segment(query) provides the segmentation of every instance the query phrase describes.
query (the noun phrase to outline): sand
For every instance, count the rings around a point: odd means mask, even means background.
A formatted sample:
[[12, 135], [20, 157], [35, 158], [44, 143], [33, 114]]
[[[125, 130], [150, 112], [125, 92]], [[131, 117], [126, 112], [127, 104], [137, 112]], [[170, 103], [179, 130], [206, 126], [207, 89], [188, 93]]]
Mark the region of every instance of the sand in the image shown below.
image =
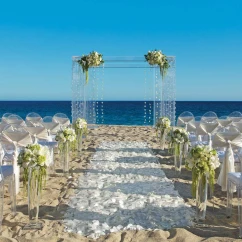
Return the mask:
[[[23, 226], [28, 222], [28, 213], [27, 200], [22, 188], [17, 197], [17, 213], [15, 217], [11, 215], [9, 194], [6, 189], [4, 200], [4, 217], [2, 225], [2, 230], [0, 234], [0, 241], [39, 241], [52, 242], [70, 241], [89, 242], [96, 241], [76, 234], [65, 232], [62, 222], [63, 216], [68, 206], [68, 200], [74, 193], [77, 186], [77, 179], [85, 170], [88, 167], [89, 161], [100, 142], [105, 141], [138, 141], [147, 142], [153, 150], [154, 154], [158, 157], [161, 167], [164, 171], [167, 177], [173, 180], [176, 188], [187, 203], [195, 207], [195, 201], [191, 196], [191, 173], [183, 167], [180, 177], [175, 176], [173, 168], [173, 158], [169, 155], [167, 151], [160, 151], [159, 144], [154, 129], [150, 127], [126, 126], [99, 126], [97, 129], [91, 130], [83, 143], [83, 153], [81, 157], [76, 159], [73, 153], [70, 165], [70, 178], [62, 177], [60, 166], [58, 162], [58, 154], [56, 157], [56, 175], [49, 176], [40, 201], [40, 212], [39, 216], [40, 220], [43, 224], [43, 230], [23, 230]], [[233, 198], [233, 215], [230, 219], [226, 218], [226, 192], [222, 192], [219, 186], [215, 185], [214, 199], [208, 201], [206, 221], [202, 224], [199, 224], [193, 227], [181, 228], [176, 228], [166, 231], [161, 230], [149, 231], [144, 230], [138, 231], [128, 231], [112, 233], [106, 236], [100, 237], [97, 242], [107, 241], [108, 242], [131, 242], [177, 241], [190, 241], [194, 242], [201, 241], [241, 241], [238, 237], [237, 199]]]

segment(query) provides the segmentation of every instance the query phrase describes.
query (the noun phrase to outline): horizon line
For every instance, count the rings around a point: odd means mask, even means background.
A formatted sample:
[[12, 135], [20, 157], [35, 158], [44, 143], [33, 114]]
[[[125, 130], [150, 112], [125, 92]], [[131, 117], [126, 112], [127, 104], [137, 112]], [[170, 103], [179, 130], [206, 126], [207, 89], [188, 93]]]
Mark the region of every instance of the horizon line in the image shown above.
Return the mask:
[[[0, 100], [0, 102], [72, 102], [72, 100]], [[175, 102], [242, 102], [242, 100], [175, 100]], [[104, 102], [154, 102], [154, 100], [93, 100], [91, 101]]]

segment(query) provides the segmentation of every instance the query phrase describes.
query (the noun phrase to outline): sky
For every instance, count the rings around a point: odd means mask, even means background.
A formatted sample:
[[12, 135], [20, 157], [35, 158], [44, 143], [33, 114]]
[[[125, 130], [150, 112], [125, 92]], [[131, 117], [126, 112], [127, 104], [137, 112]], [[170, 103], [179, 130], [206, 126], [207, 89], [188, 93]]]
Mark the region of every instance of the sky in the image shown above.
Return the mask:
[[[205, 100], [242, 101], [242, 0], [236, 0], [197, 0], [175, 0], [171, 1], [155, 0], [150, 1], [136, 0], [81, 0], [57, 1], [53, 0], [31, 1], [13, 1], [1, 1], [0, 16], [0, 100], [71, 100], [72, 64], [72, 56], [87, 54], [94, 50], [102, 53], [105, 61], [105, 56], [143, 56], [147, 51], [156, 49], [161, 50], [168, 56], [176, 56], [176, 94], [177, 100]], [[104, 100], [139, 100], [144, 98], [144, 91], [139, 84], [144, 82], [146, 76], [136, 71], [125, 76], [125, 70], [117, 69], [114, 75], [109, 75], [108, 69], [104, 70], [104, 77], [113, 76], [112, 80], [104, 81]], [[112, 81], [113, 85], [107, 85]]]

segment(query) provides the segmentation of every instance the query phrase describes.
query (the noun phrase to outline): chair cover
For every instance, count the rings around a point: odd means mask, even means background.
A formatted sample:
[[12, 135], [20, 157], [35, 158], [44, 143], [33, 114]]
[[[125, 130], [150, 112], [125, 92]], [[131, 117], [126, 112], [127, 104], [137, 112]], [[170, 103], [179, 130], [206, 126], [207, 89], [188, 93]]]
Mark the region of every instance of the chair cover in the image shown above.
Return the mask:
[[30, 113], [27, 115], [25, 121], [26, 119], [26, 124], [29, 126], [38, 126], [42, 125], [40, 124], [42, 120], [41, 116], [38, 114], [33, 112], [31, 113]]
[[51, 134], [56, 134], [60, 129], [60, 125], [59, 123], [51, 122], [42, 122], [42, 125], [46, 128], [50, 135]]
[[24, 147], [29, 144], [33, 143], [32, 139], [30, 135], [27, 131], [23, 132], [22, 132], [18, 130], [11, 129], [11, 127], [6, 130], [4, 130], [0, 136], [0, 142], [2, 142], [4, 144], [14, 144], [15, 149], [13, 152], [13, 158], [14, 162], [13, 163], [13, 167], [15, 175], [16, 181], [16, 195], [19, 191], [19, 186], [20, 188], [19, 179], [20, 171], [19, 167], [17, 163], [18, 153], [18, 147]]
[[70, 120], [66, 115], [61, 113], [58, 113], [53, 116], [53, 121], [60, 124], [62, 127], [68, 126], [70, 124]]
[[232, 120], [226, 119], [218, 119], [218, 124], [219, 122], [220, 127], [225, 127], [231, 124], [232, 122]]
[[216, 130], [219, 125], [218, 123], [205, 123], [201, 122], [198, 127], [197, 130], [197, 135], [208, 135], [209, 138], [208, 143], [209, 147], [212, 148], [212, 135]]
[[13, 114], [11, 116], [10, 114], [7, 118], [6, 116], [3, 121], [5, 121], [3, 122], [11, 125], [12, 125], [12, 124], [21, 126], [25, 126], [25, 122], [20, 116]]
[[242, 122], [233, 122], [233, 124], [242, 134]]
[[232, 147], [242, 147], [242, 135], [237, 129], [233, 127], [228, 127], [230, 128], [224, 131], [219, 131], [214, 135], [213, 146], [216, 147], [226, 147], [226, 149], [224, 159], [218, 179], [217, 183], [222, 187], [222, 191], [227, 191], [227, 176], [228, 172], [235, 172], [234, 161], [234, 155]]
[[238, 122], [242, 120], [242, 113], [238, 111], [236, 111], [232, 112], [232, 113], [228, 115], [228, 119], [232, 120], [234, 122]]
[[6, 123], [0, 123], [0, 133], [4, 130], [7, 125], [8, 127], [8, 124]]
[[35, 140], [34, 142], [36, 143], [37, 142], [36, 138], [39, 139], [41, 139], [48, 140], [49, 138], [47, 130], [45, 127], [37, 126], [35, 127], [25, 127], [24, 129], [28, 132], [33, 136], [34, 136]]

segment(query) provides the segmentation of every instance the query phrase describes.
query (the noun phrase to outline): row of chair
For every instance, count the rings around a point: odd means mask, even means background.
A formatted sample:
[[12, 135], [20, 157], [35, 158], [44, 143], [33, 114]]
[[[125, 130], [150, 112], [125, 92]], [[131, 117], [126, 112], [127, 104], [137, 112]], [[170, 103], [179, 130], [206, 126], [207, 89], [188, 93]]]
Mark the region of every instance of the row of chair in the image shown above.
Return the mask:
[[59, 113], [52, 117], [50, 116], [43, 118], [36, 113], [29, 113], [24, 121], [20, 116], [13, 114], [7, 113], [2, 116], [0, 127], [0, 200], [0, 226], [2, 219], [3, 211], [3, 207], [4, 185], [7, 184], [9, 189], [12, 203], [12, 212], [16, 214], [16, 195], [19, 190], [19, 184], [20, 170], [17, 164], [17, 157], [19, 153], [22, 148], [29, 144], [38, 143], [46, 145], [49, 147], [52, 158], [53, 160], [53, 149], [57, 144], [54, 138], [57, 132], [70, 124], [70, 120], [65, 114]]

